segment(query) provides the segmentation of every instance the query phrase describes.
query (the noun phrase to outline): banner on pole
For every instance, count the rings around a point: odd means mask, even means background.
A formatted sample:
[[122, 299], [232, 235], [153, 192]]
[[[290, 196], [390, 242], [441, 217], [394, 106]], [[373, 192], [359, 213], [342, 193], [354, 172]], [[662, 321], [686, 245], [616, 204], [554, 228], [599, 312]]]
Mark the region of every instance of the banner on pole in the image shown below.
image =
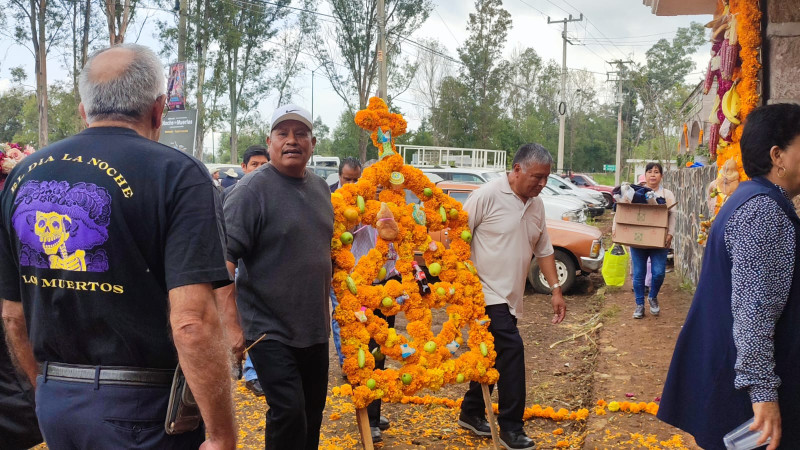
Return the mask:
[[185, 97], [186, 63], [184, 62], [178, 62], [170, 65], [170, 69], [167, 89], [168, 103], [168, 107], [169, 111], [186, 110]]
[[192, 155], [194, 151], [197, 122], [197, 110], [184, 110], [182, 111], [169, 111], [162, 122], [161, 133], [159, 142]]

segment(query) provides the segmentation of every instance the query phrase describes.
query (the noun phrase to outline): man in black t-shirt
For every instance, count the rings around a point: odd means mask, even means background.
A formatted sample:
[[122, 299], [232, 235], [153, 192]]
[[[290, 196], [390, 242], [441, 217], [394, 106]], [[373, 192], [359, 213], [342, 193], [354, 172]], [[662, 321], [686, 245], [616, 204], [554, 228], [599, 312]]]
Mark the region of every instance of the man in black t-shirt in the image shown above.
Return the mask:
[[[230, 272], [239, 266], [236, 288], [236, 304], [243, 322], [244, 338], [251, 343], [266, 334], [249, 352], [269, 406], [266, 418], [266, 447], [270, 449], [314, 449], [318, 447], [322, 415], [326, 399], [328, 376], [328, 339], [330, 328], [328, 298], [332, 269], [330, 254], [334, 220], [329, 188], [323, 179], [305, 168], [317, 140], [312, 133], [312, 121], [309, 112], [295, 105], [285, 105], [274, 112], [268, 144], [270, 164], [245, 176], [227, 197], [224, 205], [227, 235], [227, 259]], [[241, 335], [241, 330], [229, 329], [228, 336]]]
[[[229, 356], [211, 288], [230, 283], [224, 259], [224, 229], [214, 213], [220, 206], [206, 167], [191, 156], [157, 143], [166, 99], [162, 64], [148, 48], [126, 44], [97, 52], [87, 62], [80, 76], [81, 114], [89, 129], [53, 144], [26, 158], [10, 173], [0, 200], [0, 297], [4, 298], [3, 317], [12, 353], [18, 366], [36, 387], [37, 415], [49, 448], [193, 448], [234, 449], [237, 439], [230, 388]], [[203, 426], [183, 434], [167, 435], [164, 428], [171, 381], [178, 359], [203, 416], [207, 440]]]

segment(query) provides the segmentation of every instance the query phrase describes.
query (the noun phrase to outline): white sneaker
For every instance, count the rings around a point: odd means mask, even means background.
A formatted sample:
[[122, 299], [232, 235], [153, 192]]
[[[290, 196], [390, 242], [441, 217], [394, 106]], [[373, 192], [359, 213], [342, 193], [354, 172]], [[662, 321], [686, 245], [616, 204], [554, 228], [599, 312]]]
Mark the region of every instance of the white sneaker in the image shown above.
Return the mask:
[[657, 298], [650, 298], [648, 297], [649, 308], [652, 315], [657, 316], [659, 315], [660, 311], [660, 309]]

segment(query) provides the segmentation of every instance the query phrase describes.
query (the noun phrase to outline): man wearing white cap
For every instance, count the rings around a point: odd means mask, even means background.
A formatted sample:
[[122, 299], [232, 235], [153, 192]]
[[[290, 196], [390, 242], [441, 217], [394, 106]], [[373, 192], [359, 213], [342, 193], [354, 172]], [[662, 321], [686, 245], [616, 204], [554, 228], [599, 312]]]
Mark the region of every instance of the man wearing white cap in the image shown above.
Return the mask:
[[[310, 113], [304, 109], [292, 104], [279, 107], [273, 115], [271, 132], [267, 140], [270, 165], [246, 175], [224, 201], [224, 214], [226, 218], [228, 267], [232, 274], [238, 261], [236, 304], [242, 320], [245, 340], [249, 345], [265, 335], [249, 352], [269, 406], [266, 417], [265, 448], [286, 449], [317, 449], [319, 442], [319, 433], [326, 399], [328, 376], [328, 338], [330, 331], [328, 300], [332, 270], [330, 248], [334, 221], [329, 188], [323, 179], [305, 168], [315, 146]], [[241, 336], [242, 330], [229, 330], [229, 334]]]

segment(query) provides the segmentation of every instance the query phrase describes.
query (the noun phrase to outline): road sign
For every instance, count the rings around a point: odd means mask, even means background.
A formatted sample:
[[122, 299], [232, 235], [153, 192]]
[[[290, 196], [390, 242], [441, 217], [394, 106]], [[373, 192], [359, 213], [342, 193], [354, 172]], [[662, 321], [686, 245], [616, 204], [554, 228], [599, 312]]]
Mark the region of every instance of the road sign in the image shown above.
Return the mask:
[[616, 165], [605, 164], [603, 167], [604, 172], [605, 171], [609, 171], [609, 172], [617, 170], [616, 169]]

